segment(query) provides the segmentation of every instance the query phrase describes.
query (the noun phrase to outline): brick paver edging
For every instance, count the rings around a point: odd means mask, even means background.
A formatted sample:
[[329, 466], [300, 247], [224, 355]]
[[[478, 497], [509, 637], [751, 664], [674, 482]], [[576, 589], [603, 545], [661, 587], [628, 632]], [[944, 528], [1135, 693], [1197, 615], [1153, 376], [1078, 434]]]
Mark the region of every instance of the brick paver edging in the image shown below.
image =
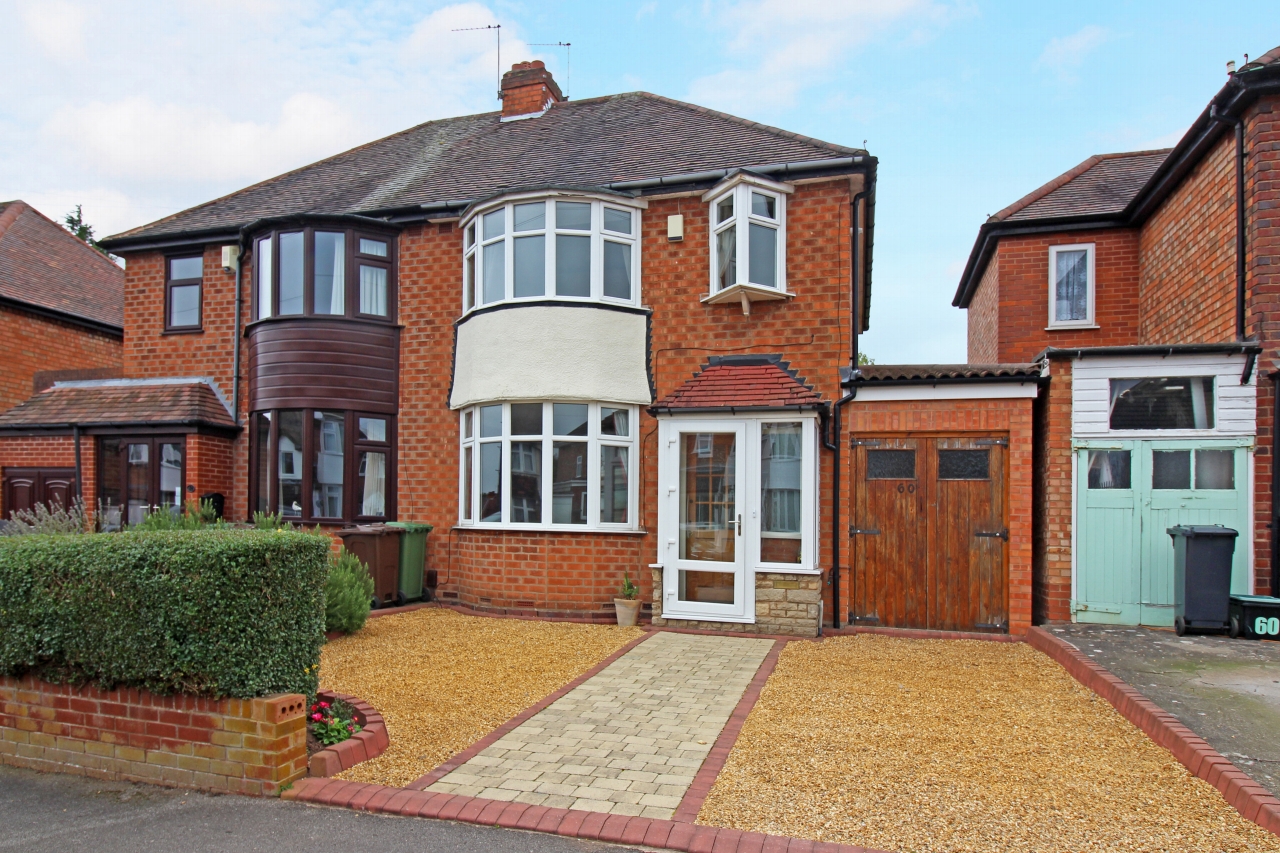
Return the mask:
[[1228, 802], [1247, 819], [1280, 836], [1280, 801], [1249, 777], [1176, 718], [1063, 639], [1040, 627], [1033, 627], [1026, 638], [1029, 644], [1054, 659], [1081, 683], [1105, 699], [1152, 740], [1169, 751], [1193, 774], [1217, 788]]
[[548, 807], [330, 779], [304, 779], [281, 796], [288, 800], [399, 816], [441, 819], [482, 825], [558, 834], [565, 837], [700, 853], [883, 853], [872, 849], [829, 842], [819, 842], [682, 822]]
[[647, 633], [629, 642], [588, 670], [561, 688], [518, 714], [463, 751], [451, 757], [427, 774], [405, 786], [410, 789], [424, 790], [483, 751], [507, 734], [606, 668], [642, 642], [654, 636], [654, 632]]
[[310, 777], [329, 777], [379, 755], [389, 746], [389, 740], [384, 718], [377, 710], [367, 703], [353, 696], [325, 690], [317, 692], [317, 699], [328, 701], [339, 699], [352, 706], [362, 730], [343, 742], [322, 749], [310, 756], [308, 767]]
[[734, 746], [747, 717], [754, 706], [765, 684], [775, 668], [780, 654], [787, 641], [777, 639], [757, 671], [698, 771], [673, 815], [675, 822], [693, 823], [712, 788]]

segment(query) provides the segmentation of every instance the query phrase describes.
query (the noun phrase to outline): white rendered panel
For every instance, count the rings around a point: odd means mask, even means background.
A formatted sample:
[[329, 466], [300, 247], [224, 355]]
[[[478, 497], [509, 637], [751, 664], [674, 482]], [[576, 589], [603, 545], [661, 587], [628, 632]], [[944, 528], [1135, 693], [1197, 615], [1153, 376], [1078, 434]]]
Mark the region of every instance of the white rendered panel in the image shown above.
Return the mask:
[[[1157, 438], [1207, 437], [1239, 437], [1256, 435], [1256, 387], [1258, 372], [1256, 365], [1248, 385], [1239, 384], [1247, 356], [1241, 355], [1188, 354], [1163, 356], [1093, 357], [1073, 360], [1072, 386], [1073, 400], [1073, 436], [1078, 437]], [[1214, 429], [1202, 430], [1109, 430], [1110, 379], [1184, 376], [1213, 376], [1215, 393]]]
[[952, 399], [989, 399], [1034, 398], [1038, 396], [1039, 386], [1034, 381], [1024, 382], [982, 383], [960, 383], [936, 385], [909, 385], [881, 387], [860, 386], [852, 403], [881, 401], [935, 400]]
[[530, 304], [472, 315], [458, 326], [451, 408], [459, 408], [479, 402], [502, 400], [560, 400], [605, 401], [646, 405], [652, 402], [647, 371], [646, 315], [596, 307]]

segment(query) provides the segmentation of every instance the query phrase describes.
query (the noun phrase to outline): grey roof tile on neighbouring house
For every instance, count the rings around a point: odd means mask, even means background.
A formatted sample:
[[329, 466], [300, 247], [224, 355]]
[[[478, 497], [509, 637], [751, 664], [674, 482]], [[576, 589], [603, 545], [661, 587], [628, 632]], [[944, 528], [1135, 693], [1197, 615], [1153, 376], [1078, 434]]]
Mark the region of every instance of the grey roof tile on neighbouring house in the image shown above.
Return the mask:
[[1137, 196], [1151, 176], [1164, 161], [1172, 149], [1094, 155], [1072, 169], [1040, 187], [990, 218], [989, 222], [1012, 222], [1120, 214]]
[[0, 431], [47, 430], [69, 429], [73, 425], [84, 426], [130, 424], [162, 426], [207, 426], [222, 429], [237, 429], [224, 399], [208, 380], [197, 378], [153, 380], [120, 379], [60, 382], [13, 408], [0, 414]]
[[109, 328], [118, 332], [123, 326], [124, 271], [112, 261], [22, 201], [0, 202], [0, 298]]
[[1030, 381], [1038, 379], [1041, 374], [1041, 365], [1037, 363], [1006, 363], [1002, 364], [911, 364], [889, 365], [864, 365], [859, 367], [861, 383], [888, 383], [948, 381], [1010, 380], [1019, 379]]
[[424, 204], [478, 199], [508, 188], [550, 184], [599, 185], [728, 168], [865, 155], [865, 151], [835, 145], [649, 93], [637, 92], [555, 104], [544, 116], [504, 122], [498, 112], [428, 122], [111, 238], [112, 243], [235, 229], [261, 218], [299, 214], [365, 214], [414, 209]]

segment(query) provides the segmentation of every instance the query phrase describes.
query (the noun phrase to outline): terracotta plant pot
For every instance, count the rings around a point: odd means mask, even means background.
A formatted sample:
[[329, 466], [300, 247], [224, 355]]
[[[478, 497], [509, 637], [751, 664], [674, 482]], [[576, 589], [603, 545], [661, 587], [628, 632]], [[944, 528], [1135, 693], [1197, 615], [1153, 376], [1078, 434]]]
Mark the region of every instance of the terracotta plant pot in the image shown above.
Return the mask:
[[614, 600], [617, 616], [617, 625], [625, 627], [631, 627], [636, 625], [637, 619], [641, 604], [640, 600], [632, 600], [616, 598]]

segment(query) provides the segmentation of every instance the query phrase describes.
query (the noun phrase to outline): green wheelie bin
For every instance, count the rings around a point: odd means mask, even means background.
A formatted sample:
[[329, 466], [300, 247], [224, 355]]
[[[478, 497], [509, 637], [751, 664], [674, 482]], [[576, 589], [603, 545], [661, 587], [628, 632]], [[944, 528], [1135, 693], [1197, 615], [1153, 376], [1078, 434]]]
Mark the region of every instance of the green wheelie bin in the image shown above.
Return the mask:
[[419, 600], [430, 601], [429, 593], [424, 593], [423, 579], [424, 578], [427, 536], [434, 527], [429, 524], [410, 522], [388, 522], [386, 526], [396, 528], [402, 531], [399, 543], [399, 594], [400, 603]]

